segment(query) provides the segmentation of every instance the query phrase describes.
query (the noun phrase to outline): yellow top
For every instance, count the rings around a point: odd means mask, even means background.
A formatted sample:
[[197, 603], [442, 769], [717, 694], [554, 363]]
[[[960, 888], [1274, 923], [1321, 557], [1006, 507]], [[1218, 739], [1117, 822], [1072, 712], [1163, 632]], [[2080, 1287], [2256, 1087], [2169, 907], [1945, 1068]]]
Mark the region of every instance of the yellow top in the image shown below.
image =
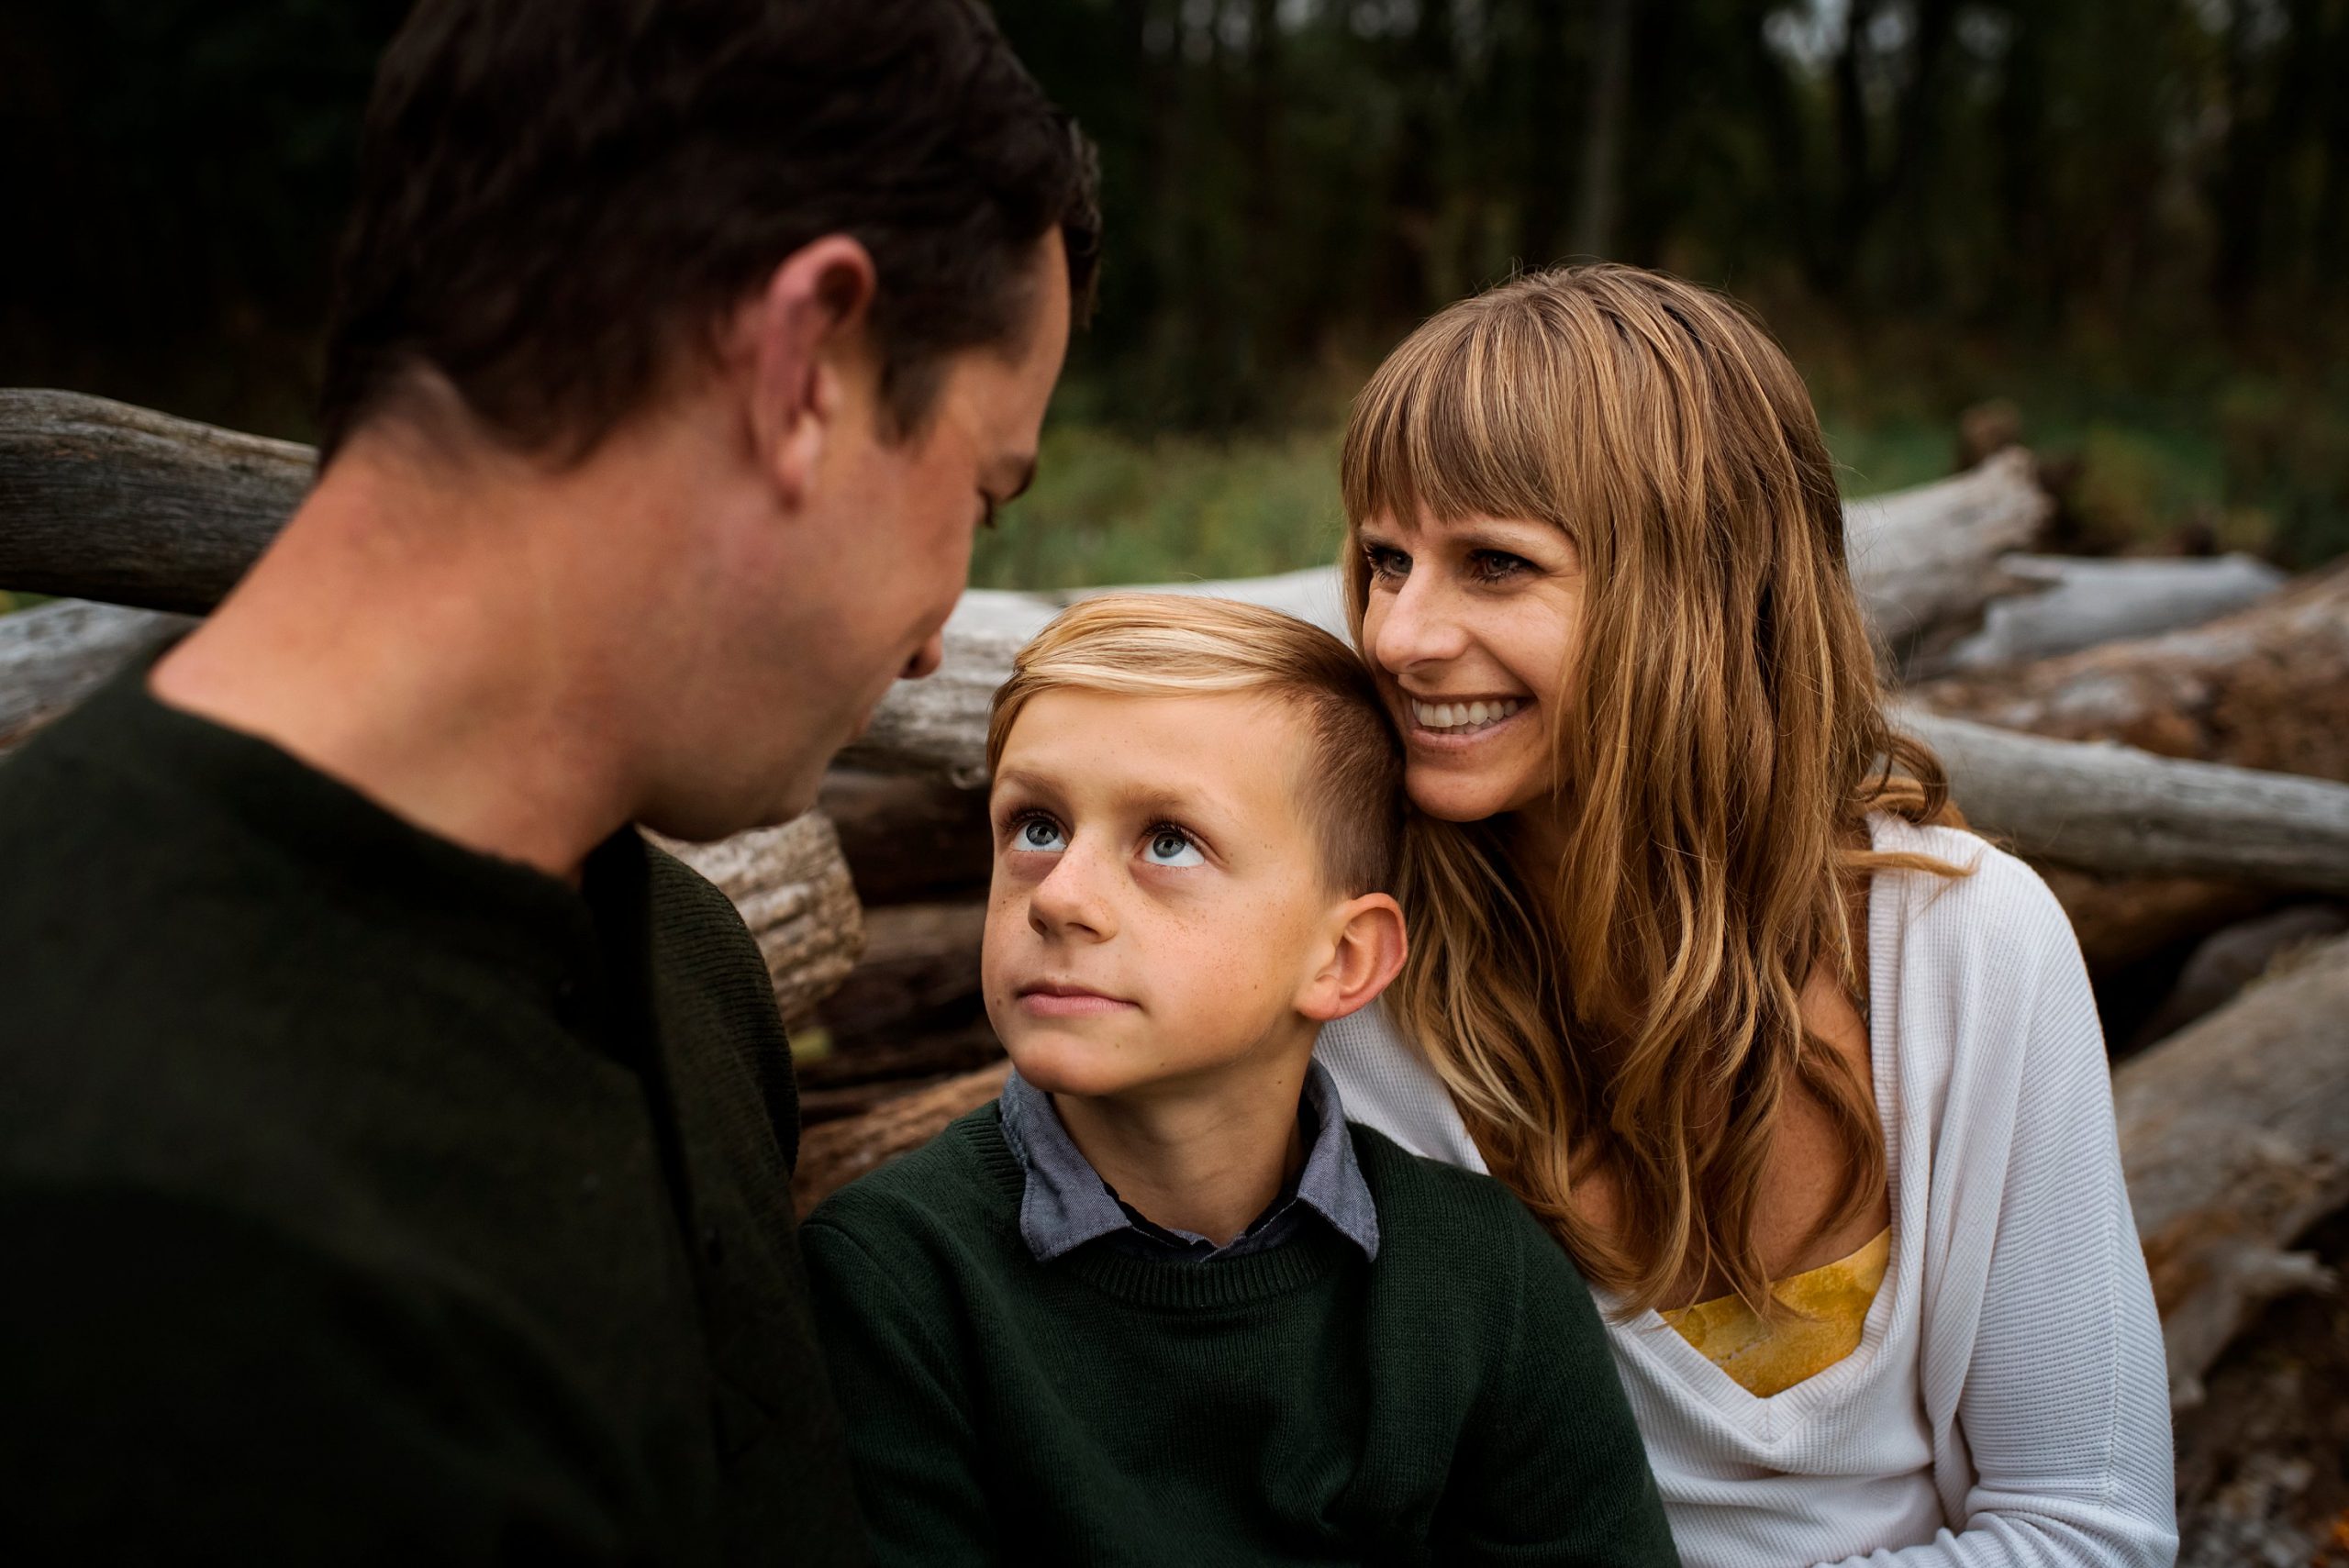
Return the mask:
[[1788, 1310], [1771, 1325], [1733, 1295], [1659, 1314], [1697, 1350], [1752, 1394], [1766, 1398], [1799, 1383], [1847, 1357], [1860, 1343], [1867, 1314], [1887, 1270], [1890, 1233], [1889, 1227], [1848, 1257], [1776, 1283], [1771, 1293]]

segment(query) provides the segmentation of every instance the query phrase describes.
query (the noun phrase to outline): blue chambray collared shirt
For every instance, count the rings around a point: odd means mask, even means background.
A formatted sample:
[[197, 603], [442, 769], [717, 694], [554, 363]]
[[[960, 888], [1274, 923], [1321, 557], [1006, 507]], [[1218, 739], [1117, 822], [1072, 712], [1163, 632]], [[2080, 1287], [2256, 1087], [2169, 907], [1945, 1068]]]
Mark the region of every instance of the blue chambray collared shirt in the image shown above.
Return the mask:
[[1023, 1239], [1038, 1262], [1048, 1262], [1093, 1240], [1112, 1237], [1114, 1245], [1150, 1258], [1200, 1262], [1245, 1256], [1277, 1247], [1317, 1216], [1375, 1260], [1380, 1241], [1374, 1198], [1358, 1164], [1335, 1083], [1318, 1061], [1310, 1064], [1298, 1111], [1309, 1151], [1296, 1183], [1239, 1236], [1220, 1248], [1206, 1236], [1156, 1225], [1122, 1202], [1075, 1146], [1048, 1095], [1011, 1072], [1000, 1099], [1003, 1135], [1026, 1173], [1019, 1223]]

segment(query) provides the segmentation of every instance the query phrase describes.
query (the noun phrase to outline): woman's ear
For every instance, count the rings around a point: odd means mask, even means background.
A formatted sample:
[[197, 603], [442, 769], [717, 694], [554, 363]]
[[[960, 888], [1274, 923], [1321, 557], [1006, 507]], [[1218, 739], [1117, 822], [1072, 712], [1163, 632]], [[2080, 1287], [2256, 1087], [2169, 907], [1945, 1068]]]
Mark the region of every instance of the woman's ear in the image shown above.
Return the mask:
[[747, 302], [734, 323], [737, 351], [748, 364], [748, 428], [759, 464], [775, 483], [787, 507], [802, 504], [842, 408], [841, 352], [863, 333], [878, 283], [874, 263], [862, 243], [845, 235], [829, 235], [811, 242], [783, 260], [759, 294]]
[[1325, 961], [1309, 979], [1297, 1001], [1297, 1011], [1322, 1023], [1348, 1015], [1375, 1001], [1400, 971], [1408, 951], [1406, 925], [1398, 905], [1386, 894], [1372, 894], [1353, 898], [1332, 911], [1333, 940]]

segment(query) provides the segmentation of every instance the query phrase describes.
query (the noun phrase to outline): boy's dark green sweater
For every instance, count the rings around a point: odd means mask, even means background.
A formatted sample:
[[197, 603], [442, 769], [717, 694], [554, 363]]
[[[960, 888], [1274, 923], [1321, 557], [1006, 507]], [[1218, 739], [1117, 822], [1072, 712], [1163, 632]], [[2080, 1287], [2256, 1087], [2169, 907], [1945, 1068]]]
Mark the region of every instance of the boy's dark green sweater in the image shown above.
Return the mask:
[[740, 917], [708, 883], [624, 831], [589, 857], [583, 891], [427, 835], [273, 747], [154, 702], [141, 664], [0, 764], [0, 1540], [11, 1561], [480, 1563], [861, 1562], [866, 1554], [792, 1227], [787, 1184], [798, 1130], [790, 1067], [763, 963]]
[[859, 1492], [885, 1564], [1034, 1564], [1514, 1563], [1664, 1565], [1675, 1561], [1655, 1487], [1586, 1288], [1570, 1262], [1505, 1190], [1489, 1179], [1412, 1157], [1371, 1129], [1353, 1128], [1357, 1156], [1378, 1208], [1381, 1241], [1376, 1261], [1319, 1225], [1268, 1252], [1208, 1263], [1143, 1259], [1100, 1241], [1040, 1264], [1019, 1232], [1023, 1175], [992, 1105], [961, 1119], [929, 1146], [828, 1199], [803, 1230], [819, 1318], [850, 1431]]

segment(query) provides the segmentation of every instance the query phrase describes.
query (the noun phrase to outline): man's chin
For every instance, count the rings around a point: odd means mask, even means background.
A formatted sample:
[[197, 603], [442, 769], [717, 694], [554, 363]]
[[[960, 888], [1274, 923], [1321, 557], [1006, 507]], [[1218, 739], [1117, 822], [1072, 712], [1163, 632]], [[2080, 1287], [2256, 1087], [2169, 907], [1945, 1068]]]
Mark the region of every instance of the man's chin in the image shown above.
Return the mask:
[[640, 825], [665, 838], [686, 843], [713, 843], [745, 832], [785, 826], [814, 807], [823, 774], [817, 773], [754, 795], [746, 795], [729, 799], [707, 798], [668, 802], [639, 817]]

